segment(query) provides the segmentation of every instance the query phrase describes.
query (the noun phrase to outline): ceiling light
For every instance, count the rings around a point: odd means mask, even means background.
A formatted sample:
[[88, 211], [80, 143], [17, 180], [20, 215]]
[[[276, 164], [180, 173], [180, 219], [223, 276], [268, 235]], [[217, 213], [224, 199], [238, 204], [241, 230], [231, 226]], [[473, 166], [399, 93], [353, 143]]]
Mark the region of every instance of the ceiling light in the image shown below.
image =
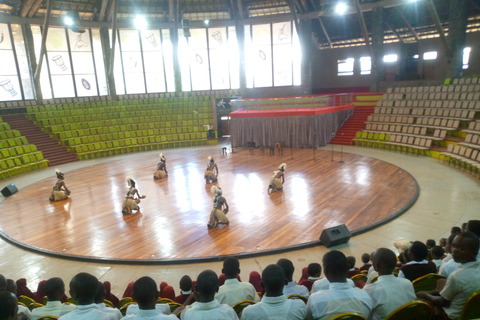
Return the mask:
[[143, 30], [147, 28], [147, 22], [145, 18], [145, 17], [137, 15], [134, 20], [134, 22], [136, 29], [138, 29]]
[[346, 3], [341, 3], [337, 4], [337, 5], [335, 10], [337, 14], [344, 14], [346, 12], [347, 8], [348, 7], [344, 4]]
[[85, 29], [80, 25], [81, 20], [78, 12], [74, 11], [70, 11], [68, 12], [67, 12], [64, 18], [64, 22], [66, 26], [74, 32], [80, 33], [84, 33]]
[[205, 25], [208, 25], [209, 24], [209, 20], [207, 19], [204, 20]]
[[64, 19], [64, 21], [65, 25], [69, 26], [73, 25], [73, 21], [70, 17], [66, 16]]

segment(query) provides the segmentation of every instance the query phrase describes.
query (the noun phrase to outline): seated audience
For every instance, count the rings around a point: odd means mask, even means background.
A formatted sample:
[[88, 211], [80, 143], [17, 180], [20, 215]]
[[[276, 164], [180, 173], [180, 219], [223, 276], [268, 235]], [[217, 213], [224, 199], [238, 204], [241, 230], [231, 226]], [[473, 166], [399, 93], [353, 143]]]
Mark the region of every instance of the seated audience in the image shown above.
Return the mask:
[[252, 271], [249, 276], [249, 283], [251, 283], [254, 287], [257, 293], [261, 293], [264, 289], [261, 286], [261, 279], [262, 281], [260, 274], [256, 271]]
[[409, 280], [402, 278], [398, 278], [393, 275], [393, 270], [395, 269], [397, 261], [395, 253], [387, 248], [381, 248], [375, 251], [375, 255], [374, 267], [379, 275], [378, 280], [374, 283], [365, 285], [363, 290], [368, 293], [372, 300], [372, 320], [376, 320], [385, 319], [386, 316], [399, 307], [416, 299], [415, 291], [412, 284]]
[[457, 234], [461, 232], [462, 232], [461, 228], [457, 226], [455, 226], [451, 228], [451, 235], [453, 234]]
[[98, 279], [93, 275], [86, 273], [79, 273], [73, 277], [70, 283], [70, 296], [79, 303], [74, 310], [60, 317], [59, 320], [78, 320], [88, 319], [103, 320], [118, 320], [113, 314], [104, 313], [95, 303], [95, 297], [97, 293], [98, 283]]
[[231, 320], [238, 320], [238, 317], [233, 308], [226, 304], [221, 304], [215, 299], [215, 295], [219, 288], [218, 283], [218, 277], [214, 271], [210, 270], [205, 270], [198, 275], [195, 291], [195, 298], [196, 302], [190, 305], [186, 306], [184, 310], [181, 314], [181, 320], [187, 320], [220, 319]]
[[429, 250], [435, 246], [436, 245], [436, 241], [433, 239], [429, 239], [426, 241], [426, 245]]
[[132, 295], [134, 299], [137, 303], [139, 308], [136, 315], [128, 315], [123, 319], [136, 320], [161, 320], [165, 320], [169, 319], [174, 320], [178, 318], [173, 314], [167, 315], [158, 312], [156, 308], [157, 303], [159, 296], [159, 292], [157, 289], [157, 285], [153, 279], [146, 276], [141, 278], [134, 282]]
[[237, 276], [240, 272], [239, 263], [238, 259], [233, 257], [229, 257], [224, 261], [223, 266], [222, 273], [225, 274], [226, 279], [224, 285], [220, 286], [218, 292], [215, 296], [215, 299], [221, 304], [227, 304], [230, 306], [232, 306], [238, 302], [245, 300], [251, 300], [256, 302], [260, 300], [258, 295], [253, 285], [248, 282], [240, 282], [237, 278]]
[[439, 246], [442, 246], [440, 247], [445, 248], [446, 243], [447, 239], [445, 238], [440, 238], [439, 242]]
[[260, 302], [254, 305], [250, 305], [243, 310], [241, 318], [243, 320], [274, 320], [278, 319], [299, 320], [305, 319], [306, 315], [306, 307], [302, 300], [294, 299], [287, 299], [283, 293], [284, 285], [288, 282], [284, 271], [279, 265], [271, 264], [265, 268], [262, 274], [262, 285], [265, 289], [265, 294]]
[[361, 257], [363, 265], [364, 266], [360, 267], [360, 271], [368, 270], [372, 265], [370, 262], [370, 258], [371, 260], [370, 254], [366, 253], [363, 253]]
[[[45, 286], [46, 280], [43, 280], [38, 283], [37, 290], [35, 293], [35, 301], [38, 303], [42, 303], [43, 305], [43, 300], [46, 295], [44, 288]], [[61, 301], [64, 302], [66, 301]]]
[[[179, 285], [181, 290], [181, 294], [175, 297], [174, 302], [181, 303], [179, 304], [184, 304], [187, 299], [192, 293], [192, 281], [190, 277], [191, 276], [185, 275], [181, 278]], [[194, 301], [193, 299], [192, 304]]]
[[31, 315], [32, 319], [35, 320], [43, 316], [54, 316], [59, 317], [72, 311], [75, 309], [75, 305], [67, 304], [62, 304], [61, 299], [65, 292], [65, 286], [63, 280], [60, 278], [56, 277], [50, 279], [46, 281], [44, 287], [44, 291], [48, 299], [47, 303], [44, 307], [40, 307], [32, 310]]
[[[14, 287], [12, 284], [13, 280], [9, 281], [7, 283], [7, 280], [4, 276], [0, 274], [0, 292], [6, 292], [16, 298], [16, 284]], [[22, 305], [18, 305], [17, 312], [18, 317], [22, 319], [31, 319], [31, 314], [30, 310], [26, 307]], [[7, 284], [10, 282], [10, 284], [9, 289], [13, 291], [7, 291]]]
[[437, 269], [441, 266], [444, 253], [444, 249], [440, 246], [435, 246], [431, 248], [430, 253], [431, 251], [432, 262], [436, 265]]
[[315, 281], [319, 279], [321, 275], [321, 268], [320, 264], [316, 263], [312, 263], [308, 265], [307, 270], [309, 276], [306, 280], [302, 280], [299, 284], [301, 286], [305, 286], [308, 290], [310, 292]]
[[0, 291], [0, 320], [17, 320], [18, 305], [18, 301], [16, 297], [15, 297], [10, 293], [6, 291], [2, 291], [1, 293]]
[[133, 281], [129, 283], [128, 283], [127, 287], [124, 292], [122, 296], [122, 298], [128, 297], [132, 297], [133, 293], [133, 286], [134, 282]]
[[418, 292], [417, 297], [430, 303], [433, 307], [434, 314], [438, 317], [445, 319], [455, 319], [459, 317], [466, 301], [472, 293], [480, 289], [480, 262], [476, 258], [479, 251], [479, 237], [470, 232], [464, 232], [457, 235], [453, 241], [452, 246], [453, 248], [452, 253], [454, 261], [462, 264], [447, 279], [445, 285], [438, 295], [434, 292]]
[[[475, 234], [476, 236], [480, 237], [480, 220], [470, 220], [466, 225], [466, 227], [465, 228], [467, 232], [471, 232]], [[477, 256], [477, 259], [480, 260], [480, 251]]]
[[412, 245], [409, 250], [409, 258], [412, 260], [402, 267], [400, 273], [399, 271], [398, 277], [402, 278], [406, 278], [412, 281], [424, 275], [431, 273], [437, 273], [437, 269], [434, 263], [426, 260], [428, 254], [428, 250], [427, 246], [423, 243], [419, 241], [415, 241]]
[[351, 278], [356, 275], [361, 273], [359, 269], [355, 267], [356, 260], [355, 257], [351, 256], [348, 256], [347, 258], [347, 262], [349, 265], [349, 270], [347, 274], [347, 278]]
[[97, 294], [95, 298], [95, 302], [96, 304], [103, 312], [112, 314], [119, 320], [123, 317], [119, 309], [115, 308], [111, 308], [106, 306], [104, 301], [106, 296], [106, 292], [104, 284], [100, 281], [98, 284]]
[[447, 278], [450, 274], [454, 272], [460, 264], [454, 261], [452, 257], [451, 251], [452, 247], [452, 243], [454, 239], [457, 234], [453, 234], [448, 237], [446, 246], [445, 247], [446, 256], [443, 260], [438, 272], [440, 274]]
[[289, 283], [284, 286], [283, 294], [287, 297], [293, 294], [296, 294], [301, 295], [307, 297], [309, 296], [309, 292], [307, 288], [304, 286], [297, 285], [297, 284], [293, 279], [294, 268], [293, 264], [290, 260], [286, 259], [281, 259], [277, 261], [277, 265], [278, 265], [283, 268], [284, 271], [287, 278], [288, 282]]
[[466, 226], [467, 228], [467, 223], [462, 223], [461, 230], [461, 232], [463, 232], [467, 231]]
[[302, 269], [302, 273], [301, 277], [298, 282], [299, 283], [304, 280], [308, 279], [308, 267], [303, 267]]
[[345, 255], [339, 251], [333, 250], [326, 253], [323, 257], [323, 268], [325, 277], [329, 280], [330, 286], [328, 290], [323, 290], [313, 293], [309, 298], [307, 305], [307, 319], [317, 319], [326, 320], [342, 313], [351, 312], [355, 312], [360, 314], [369, 320], [372, 307], [372, 302], [370, 297], [365, 291], [355, 288], [348, 284], [346, 275], [349, 267]]

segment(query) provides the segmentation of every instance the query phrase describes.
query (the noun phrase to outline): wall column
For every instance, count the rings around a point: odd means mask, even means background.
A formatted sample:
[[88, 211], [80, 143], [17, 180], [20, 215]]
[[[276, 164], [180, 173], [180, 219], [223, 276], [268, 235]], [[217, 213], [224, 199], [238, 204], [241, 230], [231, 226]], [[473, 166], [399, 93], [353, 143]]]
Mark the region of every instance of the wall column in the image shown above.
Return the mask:
[[313, 30], [312, 29], [312, 20], [301, 19], [299, 24], [300, 30], [297, 30], [298, 35], [302, 54], [301, 59], [301, 72], [302, 86], [304, 89], [304, 94], [311, 94], [312, 90], [312, 62], [317, 49], [313, 42], [312, 37]]
[[384, 52], [384, 8], [375, 8], [372, 12], [372, 24], [371, 28], [372, 32], [372, 54], [371, 61], [372, 65], [371, 74], [371, 81], [370, 92], [378, 92], [378, 82], [384, 80], [384, 64], [383, 60]]
[[[117, 101], [118, 99], [116, 92], [116, 88], [115, 84], [114, 73], [112, 69], [112, 73], [109, 72], [110, 64], [110, 60], [114, 54], [113, 50], [110, 47], [109, 37], [109, 33], [108, 28], [100, 28], [100, 35], [103, 54], [104, 64], [104, 68], [103, 72], [105, 72], [108, 86], [109, 94], [113, 101]], [[101, 72], [101, 70], [97, 70], [97, 72]]]
[[466, 44], [466, 33], [468, 16], [467, 7], [467, 0], [450, 0], [449, 27], [449, 31], [448, 40], [450, 45], [451, 51], [448, 55], [446, 75], [446, 78], [461, 77], [463, 73], [463, 51]]
[[246, 76], [245, 43], [245, 28], [241, 20], [237, 20], [236, 26], [235, 28], [238, 47], [239, 53], [239, 72], [240, 90], [240, 94], [244, 99], [246, 96]]
[[40, 77], [36, 77], [34, 76], [37, 65], [35, 51], [34, 46], [33, 35], [29, 24], [22, 25], [22, 30], [24, 38], [27, 56], [29, 63], [30, 74], [32, 75], [34, 87], [35, 96], [37, 105], [43, 105], [43, 96], [40, 83]]

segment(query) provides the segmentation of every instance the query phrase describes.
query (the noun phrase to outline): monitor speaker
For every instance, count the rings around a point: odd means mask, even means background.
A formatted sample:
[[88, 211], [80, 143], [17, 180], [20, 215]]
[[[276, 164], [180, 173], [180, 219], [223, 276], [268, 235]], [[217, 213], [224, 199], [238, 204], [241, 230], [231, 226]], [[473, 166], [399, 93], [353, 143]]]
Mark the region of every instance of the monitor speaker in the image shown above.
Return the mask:
[[8, 185], [1, 190], [1, 192], [4, 197], [7, 197], [17, 192], [18, 190], [16, 186], [12, 183], [13, 184]]
[[351, 236], [351, 234], [347, 227], [343, 224], [338, 226], [330, 228], [324, 229], [320, 237], [320, 240], [323, 245], [327, 247], [335, 246], [343, 243], [347, 243], [349, 240]]

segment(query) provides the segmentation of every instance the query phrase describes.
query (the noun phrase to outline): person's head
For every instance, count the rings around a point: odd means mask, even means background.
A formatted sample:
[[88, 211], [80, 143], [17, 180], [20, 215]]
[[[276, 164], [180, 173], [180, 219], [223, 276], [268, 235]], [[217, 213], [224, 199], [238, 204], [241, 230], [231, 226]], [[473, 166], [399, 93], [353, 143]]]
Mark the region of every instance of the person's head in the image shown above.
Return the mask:
[[361, 258], [363, 263], [365, 264], [369, 263], [371, 258], [370, 254], [366, 253], [365, 253], [363, 254], [362, 254]]
[[444, 249], [445, 253], [452, 253], [452, 244], [455, 237], [458, 233], [456, 234], [451, 234], [447, 239], [446, 244]]
[[98, 279], [94, 276], [90, 274], [86, 273], [79, 273], [73, 277], [70, 282], [70, 294], [73, 299], [77, 301], [79, 305], [85, 305], [94, 303], [95, 297], [97, 293], [98, 283]]
[[210, 302], [214, 300], [215, 293], [217, 292], [219, 287], [218, 284], [218, 276], [214, 271], [210, 270], [205, 270], [199, 274], [197, 278], [197, 282], [195, 288], [196, 295], [195, 300], [201, 302]]
[[463, 232], [467, 231], [466, 230], [467, 223], [462, 223], [461, 230]]
[[322, 269], [320, 264], [318, 263], [310, 263], [308, 266], [307, 271], [310, 277], [314, 277], [317, 278], [321, 276], [321, 273]]
[[476, 235], [479, 237], [480, 237], [480, 220], [469, 220], [467, 224], [466, 225], [465, 231], [474, 233]]
[[127, 179], [127, 183], [130, 188], [134, 188], [136, 187], [136, 183], [133, 179], [128, 177]]
[[392, 274], [397, 264], [396, 254], [392, 250], [385, 248], [380, 248], [375, 251], [375, 258], [373, 262], [373, 266], [376, 271], [381, 275], [387, 275]]
[[455, 226], [451, 228], [451, 234], [457, 234], [461, 232], [461, 228], [457, 226]]
[[222, 195], [222, 190], [221, 188], [216, 186], [212, 186], [211, 188], [211, 192], [218, 196]]
[[208, 159], [210, 163], [214, 163], [214, 158], [210, 156], [209, 155]]
[[288, 282], [285, 274], [284, 269], [277, 264], [270, 264], [263, 270], [262, 274], [262, 278], [261, 285], [265, 290], [265, 295], [272, 297], [279, 296], [283, 295], [283, 291], [284, 287]]
[[440, 245], [443, 249], [446, 245], [447, 239], [445, 238], [440, 238], [439, 243], [439, 247]]
[[14, 280], [10, 279], [7, 279], [6, 291], [13, 293], [15, 295], [17, 295], [17, 286]]
[[412, 244], [409, 251], [409, 257], [410, 259], [418, 262], [422, 261], [426, 259], [428, 255], [428, 250], [427, 246], [423, 243], [419, 241], [416, 241], [412, 243]]
[[347, 259], [347, 262], [349, 266], [349, 269], [351, 269], [355, 267], [356, 260], [355, 257], [351, 256], [349, 256], [345, 259]]
[[5, 291], [2, 292], [0, 292], [0, 320], [15, 320], [18, 312], [18, 299], [9, 292]]
[[133, 288], [133, 299], [137, 302], [140, 309], [145, 310], [154, 310], [158, 299], [159, 295], [155, 281], [151, 277], [145, 276], [134, 282]]
[[436, 241], [433, 239], [429, 239], [426, 241], [426, 245], [428, 249], [430, 249], [436, 245]]
[[[408, 249], [400, 253], [399, 257], [399, 261], [403, 264], [406, 264], [412, 260], [409, 257], [409, 250], [411, 249]], [[374, 259], [372, 259], [372, 264], [374, 261]]]
[[98, 284], [97, 293], [95, 297], [95, 303], [97, 304], [104, 303], [104, 301], [106, 297], [106, 292], [105, 287], [103, 283], [99, 281]]
[[345, 256], [341, 251], [333, 250], [326, 253], [323, 257], [323, 265], [324, 273], [327, 278], [329, 282], [346, 282], [346, 278], [349, 267], [347, 260]]
[[7, 281], [5, 277], [4, 276], [0, 274], [0, 292], [2, 292], [6, 290]]
[[283, 259], [279, 259], [276, 264], [282, 268], [284, 270], [286, 278], [287, 278], [288, 282], [291, 282], [293, 278], [293, 274], [295, 269], [292, 262], [290, 260], [282, 258]]
[[240, 272], [239, 263], [238, 259], [237, 259], [233, 257], [228, 257], [228, 258], [224, 260], [223, 266], [222, 273], [224, 273], [226, 277], [226, 279], [232, 279], [237, 277], [237, 276]]
[[471, 232], [462, 232], [455, 237], [452, 244], [452, 255], [455, 262], [460, 263], [464, 263], [468, 262], [475, 261], [478, 253], [480, 244], [478, 236]]
[[436, 259], [437, 260], [442, 258], [444, 254], [444, 249], [440, 246], [435, 246], [433, 247], [432, 247], [430, 252], [431, 252], [432, 259]]
[[56, 169], [56, 175], [58, 179], [63, 180], [64, 180], [64, 175], [60, 170]]
[[284, 163], [282, 163], [279, 167], [278, 169], [282, 172], [284, 172], [286, 169], [287, 165]]
[[55, 278], [48, 279], [45, 283], [44, 290], [46, 295], [48, 299], [48, 301], [60, 301], [63, 296], [65, 292], [65, 287], [64, 283], [62, 279], [58, 277], [53, 277]]
[[191, 291], [192, 287], [192, 280], [190, 276], [186, 275], [185, 275], [181, 278], [179, 286], [182, 291], [182, 292], [186, 292]]

